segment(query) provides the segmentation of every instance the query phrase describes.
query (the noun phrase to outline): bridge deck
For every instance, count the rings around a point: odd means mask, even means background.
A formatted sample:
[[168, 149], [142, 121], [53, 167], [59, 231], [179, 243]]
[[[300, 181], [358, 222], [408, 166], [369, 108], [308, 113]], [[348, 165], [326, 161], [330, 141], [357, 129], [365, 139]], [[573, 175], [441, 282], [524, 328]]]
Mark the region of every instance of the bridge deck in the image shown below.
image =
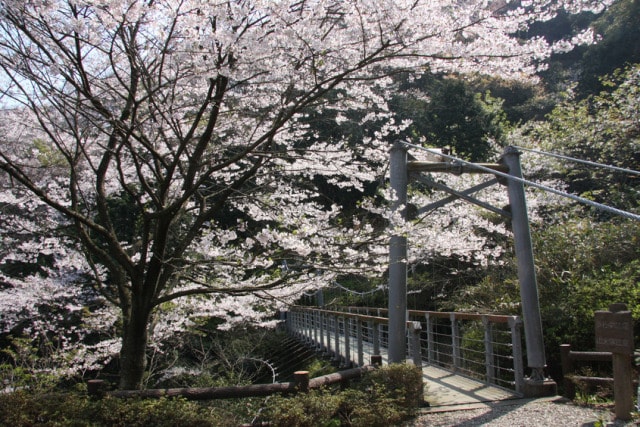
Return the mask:
[[423, 368], [423, 376], [425, 383], [425, 400], [433, 407], [476, 403], [514, 399], [523, 397], [514, 391], [508, 390], [487, 384], [477, 380], [462, 376], [435, 366], [427, 366]]

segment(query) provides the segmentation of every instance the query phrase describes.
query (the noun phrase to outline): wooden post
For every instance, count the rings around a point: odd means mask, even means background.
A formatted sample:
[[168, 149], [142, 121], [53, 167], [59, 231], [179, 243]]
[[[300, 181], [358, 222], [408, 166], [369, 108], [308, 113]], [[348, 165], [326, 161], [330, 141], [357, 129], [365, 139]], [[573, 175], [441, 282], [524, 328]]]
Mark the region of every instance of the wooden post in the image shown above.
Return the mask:
[[382, 366], [382, 356], [378, 354], [376, 354], [371, 356], [371, 365], [378, 367]]
[[95, 379], [87, 381], [87, 392], [90, 397], [99, 399], [103, 397], [106, 389], [106, 384], [104, 380]]
[[309, 371], [295, 371], [294, 374], [294, 381], [296, 389], [301, 392], [306, 393], [309, 391], [309, 383], [310, 379], [309, 375]]
[[570, 377], [571, 374], [573, 374], [573, 368], [572, 361], [570, 356], [571, 348], [571, 344], [562, 344], [560, 347], [561, 361], [563, 380], [564, 396], [570, 399], [575, 398], [575, 384]]
[[632, 377], [633, 373], [631, 359], [631, 354], [619, 353], [612, 353], [614, 384], [615, 413], [617, 419], [624, 420], [630, 420], [633, 409], [633, 392]]

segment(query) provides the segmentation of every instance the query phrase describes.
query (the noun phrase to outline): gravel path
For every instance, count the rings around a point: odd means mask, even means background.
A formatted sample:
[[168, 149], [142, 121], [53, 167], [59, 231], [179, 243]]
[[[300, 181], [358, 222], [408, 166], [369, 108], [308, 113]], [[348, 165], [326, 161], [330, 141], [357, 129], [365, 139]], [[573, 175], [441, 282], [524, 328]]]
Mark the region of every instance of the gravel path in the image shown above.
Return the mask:
[[603, 427], [640, 426], [640, 420], [636, 417], [633, 421], [624, 422], [619, 420], [613, 421], [615, 417], [612, 408], [599, 408], [578, 406], [563, 398], [557, 397], [556, 398], [534, 399], [526, 399], [478, 405], [471, 405], [450, 410], [441, 407], [426, 411], [414, 420], [405, 425], [405, 427], [417, 427], [456, 426], [460, 427], [483, 426], [506, 427], [534, 427], [558, 426]]

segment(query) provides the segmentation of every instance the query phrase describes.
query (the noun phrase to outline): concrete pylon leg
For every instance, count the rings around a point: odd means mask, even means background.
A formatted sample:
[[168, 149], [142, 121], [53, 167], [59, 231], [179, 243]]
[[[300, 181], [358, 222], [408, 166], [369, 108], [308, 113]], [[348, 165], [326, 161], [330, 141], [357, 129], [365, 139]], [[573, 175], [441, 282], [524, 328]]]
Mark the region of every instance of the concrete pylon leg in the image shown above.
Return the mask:
[[[389, 284], [388, 357], [389, 363], [403, 363], [406, 358], [406, 327], [407, 298], [406, 294], [407, 288], [407, 238], [401, 234], [390, 237], [389, 256]], [[408, 175], [407, 170], [407, 150], [401, 143], [396, 143], [391, 150], [390, 161], [390, 179], [391, 187], [395, 193], [396, 198], [392, 206], [392, 212], [404, 216], [407, 200]]]
[[[512, 217], [512, 223], [517, 261], [524, 326], [528, 366], [531, 370], [530, 381], [541, 382], [545, 380], [544, 371], [546, 364], [541, 317], [537, 284], [527, 208], [523, 183], [509, 179], [507, 185]], [[522, 172], [519, 158], [520, 152], [513, 147], [506, 147], [501, 161], [508, 166], [510, 175], [522, 179]]]

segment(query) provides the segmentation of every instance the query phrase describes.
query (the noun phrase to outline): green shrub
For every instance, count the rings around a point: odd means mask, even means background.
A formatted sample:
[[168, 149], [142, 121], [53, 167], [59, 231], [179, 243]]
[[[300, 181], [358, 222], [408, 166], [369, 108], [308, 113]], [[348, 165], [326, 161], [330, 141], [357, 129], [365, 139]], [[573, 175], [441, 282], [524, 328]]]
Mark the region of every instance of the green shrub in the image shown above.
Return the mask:
[[[15, 426], [124, 426], [130, 427], [162, 426], [237, 426], [253, 418], [262, 405], [263, 399], [238, 399], [216, 400], [206, 403], [189, 401], [182, 399], [124, 399], [108, 397], [98, 400], [90, 399], [79, 386], [75, 392], [44, 392], [36, 393], [25, 390], [0, 395], [0, 425]], [[330, 389], [315, 390], [289, 397], [273, 396], [267, 399], [267, 406], [264, 412], [265, 418], [280, 426], [338, 426], [342, 425], [370, 427], [394, 425], [409, 417], [422, 402], [423, 390], [421, 370], [411, 365], [391, 365], [370, 373], [361, 380], [353, 382], [354, 388], [342, 391]]]
[[336, 426], [340, 425], [370, 427], [395, 425], [414, 414], [423, 401], [423, 388], [422, 371], [413, 365], [401, 364], [393, 364], [370, 373], [360, 381], [353, 383], [354, 388], [341, 391], [327, 389], [313, 390], [308, 393], [287, 397], [274, 397], [269, 400], [264, 416], [276, 426], [296, 427], [313, 426]]
[[366, 391], [355, 389], [346, 390], [340, 393], [341, 402], [340, 409], [337, 415], [341, 425], [357, 427], [385, 427], [398, 424], [404, 419], [408, 417], [409, 413], [403, 407], [399, 405], [397, 400], [390, 397], [385, 391], [384, 387], [377, 385]]
[[366, 378], [374, 385], [382, 387], [382, 391], [392, 399], [397, 404], [403, 408], [410, 411], [421, 406], [424, 399], [424, 384], [422, 376], [422, 370], [413, 365], [405, 364], [392, 364], [373, 372]]
[[302, 393], [293, 397], [273, 396], [269, 401], [269, 405], [267, 411], [268, 417], [276, 426], [299, 427], [305, 427], [326, 426], [330, 425], [338, 410], [341, 399], [339, 395], [333, 395], [329, 390], [324, 389], [320, 390], [312, 390], [308, 393]]
[[241, 423], [234, 415], [214, 407], [180, 399], [123, 399], [106, 397], [100, 400], [91, 400], [85, 394], [73, 393], [48, 393], [34, 394], [23, 391], [0, 395], [0, 424], [14, 427], [41, 425], [52, 426], [115, 426], [139, 427], [146, 426], [192, 426], [196, 427], [215, 426], [235, 426]]

